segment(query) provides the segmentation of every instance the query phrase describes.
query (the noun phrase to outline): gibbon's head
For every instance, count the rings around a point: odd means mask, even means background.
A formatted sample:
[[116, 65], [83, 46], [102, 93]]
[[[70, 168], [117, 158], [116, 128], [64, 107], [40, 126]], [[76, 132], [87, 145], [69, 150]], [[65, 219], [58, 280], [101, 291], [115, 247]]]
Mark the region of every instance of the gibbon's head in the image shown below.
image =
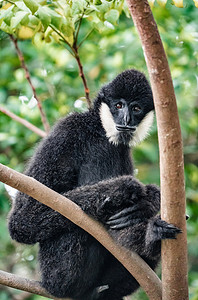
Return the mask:
[[149, 84], [145, 76], [141, 72], [131, 69], [133, 70], [127, 70], [118, 75], [113, 81], [101, 88], [95, 102], [95, 109], [99, 110], [100, 117], [103, 127], [110, 142], [117, 144], [121, 143], [134, 145], [140, 142], [146, 137], [153, 122], [154, 112], [154, 108], [152, 92]]

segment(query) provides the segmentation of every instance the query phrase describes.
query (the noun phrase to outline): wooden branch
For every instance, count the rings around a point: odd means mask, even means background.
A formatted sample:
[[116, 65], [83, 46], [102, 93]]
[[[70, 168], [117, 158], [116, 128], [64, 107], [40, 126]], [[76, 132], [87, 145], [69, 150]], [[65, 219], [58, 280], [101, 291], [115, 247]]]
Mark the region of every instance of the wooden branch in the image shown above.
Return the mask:
[[186, 230], [185, 207], [184, 165], [183, 163], [182, 142], [179, 120], [174, 90], [168, 63], [158, 30], [147, 0], [127, 0], [127, 3], [135, 25], [136, 25], [141, 41], [148, 69], [154, 97], [158, 129], [158, 134], [160, 154], [161, 197], [161, 215], [163, 219], [177, 226], [182, 229], [183, 234], [179, 235], [176, 240], [166, 240], [162, 242], [162, 283], [163, 287], [162, 296], [163, 300], [184, 300], [188, 299], [187, 268], [187, 245]]
[[[88, 87], [86, 78], [84, 72], [83, 68], [79, 54], [79, 49], [80, 45], [77, 45], [78, 39], [78, 37], [80, 29], [83, 19], [84, 14], [86, 10], [87, 9], [85, 9], [82, 14], [81, 18], [80, 18], [77, 30], [76, 36], [74, 36], [74, 43], [72, 49], [73, 52], [79, 68], [79, 74], [83, 82], [85, 93], [86, 98], [88, 107], [90, 110], [91, 106], [91, 104], [90, 95], [89, 97], [90, 92]], [[87, 5], [88, 7], [88, 2]], [[86, 37], [88, 37], [87, 35]]]
[[40, 295], [46, 297], [52, 298], [40, 285], [38, 281], [30, 280], [7, 272], [1, 271], [0, 272], [0, 284], [25, 291], [27, 291], [34, 294]]
[[35, 126], [29, 122], [13, 113], [6, 109], [2, 107], [0, 107], [0, 111], [10, 117], [14, 120], [20, 123], [29, 129], [37, 134], [42, 137], [44, 137], [48, 134], [47, 133]]
[[[58, 298], [56, 298], [48, 293], [47, 292], [40, 284], [38, 281], [27, 279], [17, 275], [13, 274], [0, 270], [0, 284], [13, 288], [28, 292], [34, 294], [40, 295], [44, 297], [50, 298], [56, 300], [60, 299]], [[60, 300], [64, 300], [63, 298]]]
[[86, 98], [88, 106], [88, 108], [91, 108], [91, 102], [89, 94], [90, 94], [90, 91], [88, 87], [86, 78], [84, 72], [80, 57], [78, 52], [78, 48], [77, 46], [73, 48], [74, 55], [78, 65], [79, 69], [79, 74], [83, 82], [85, 93]]
[[33, 84], [31, 79], [30, 74], [24, 60], [24, 57], [21, 51], [18, 46], [17, 39], [12, 35], [10, 35], [10, 39], [11, 39], [14, 45], [18, 56], [21, 63], [21, 67], [24, 69], [26, 78], [32, 90], [34, 98], [37, 100], [37, 105], [40, 111], [42, 122], [46, 132], [48, 133], [50, 131], [50, 127], [46, 116], [42, 107], [41, 101], [39, 99], [37, 95], [36, 90]]
[[[73, 46], [69, 44], [67, 40], [65, 39], [64, 35], [60, 32], [52, 25], [49, 26], [61, 37], [63, 42], [70, 48], [68, 49], [67, 47], [67, 49], [70, 53], [76, 60], [78, 65], [79, 70], [79, 74], [82, 80], [85, 92], [85, 96], [87, 101], [88, 108], [91, 108], [91, 104], [90, 95], [89, 97], [90, 92], [88, 87], [86, 78], [84, 72], [83, 68], [79, 54], [78, 50], [79, 46], [77, 46], [77, 41], [78, 35], [80, 28], [81, 22], [81, 20], [78, 28], [77, 33], [77, 34], [75, 38], [74, 44]], [[84, 43], [84, 40], [83, 41]]]
[[91, 217], [84, 213], [78, 205], [61, 195], [45, 186], [31, 177], [19, 173], [1, 164], [0, 165], [0, 181], [11, 186], [32, 197], [57, 211], [77, 225], [84, 229], [95, 238], [108, 250], [114, 255], [137, 280], [145, 291], [151, 300], [157, 300], [161, 299], [161, 284], [160, 280], [155, 273], [137, 254], [117, 245], [113, 239], [110, 236], [102, 225]]

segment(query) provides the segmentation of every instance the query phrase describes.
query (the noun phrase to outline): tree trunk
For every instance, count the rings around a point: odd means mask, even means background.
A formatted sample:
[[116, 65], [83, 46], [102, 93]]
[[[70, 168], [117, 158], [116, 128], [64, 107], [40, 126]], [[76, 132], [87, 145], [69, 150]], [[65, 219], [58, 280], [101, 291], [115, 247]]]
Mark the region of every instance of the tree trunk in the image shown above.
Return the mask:
[[177, 226], [182, 229], [183, 233], [179, 235], [176, 240], [166, 240], [162, 242], [162, 300], [188, 300], [187, 269], [187, 246], [186, 229], [185, 206], [184, 169], [182, 147], [182, 140], [176, 101], [172, 80], [167, 60], [156, 24], [149, 6], [148, 2], [144, 0], [126, 0], [135, 25], [137, 28], [141, 41], [149, 73], [154, 99], [157, 121], [160, 156], [161, 197], [161, 215], [164, 220]]

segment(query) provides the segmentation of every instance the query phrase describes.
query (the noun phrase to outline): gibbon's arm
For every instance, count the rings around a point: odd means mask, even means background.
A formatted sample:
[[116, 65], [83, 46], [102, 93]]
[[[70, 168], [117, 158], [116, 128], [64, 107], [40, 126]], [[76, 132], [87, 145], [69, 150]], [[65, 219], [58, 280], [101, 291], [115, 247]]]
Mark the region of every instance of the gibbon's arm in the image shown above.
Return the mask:
[[[159, 190], [154, 186], [144, 186], [131, 176], [124, 176], [113, 179], [100, 182], [100, 183], [89, 186], [80, 187], [63, 194], [81, 207], [85, 212], [109, 227], [108, 222], [109, 218], [116, 213], [123, 211], [124, 215], [117, 229], [132, 225], [131, 219], [135, 219], [134, 223], [140, 222], [142, 220], [148, 219], [155, 215], [159, 209]], [[43, 241], [50, 238], [59, 233], [74, 230], [76, 225], [57, 212], [31, 198], [27, 200], [18, 197], [18, 200], [14, 206], [9, 219], [9, 229], [11, 237], [19, 242], [30, 244]], [[135, 206], [135, 211], [131, 212], [130, 208]], [[126, 212], [126, 207], [130, 210]], [[152, 190], [152, 198], [150, 195]], [[128, 218], [131, 221], [128, 223]]]
[[[74, 133], [71, 128], [73, 124], [68, 124], [68, 120], [64, 119], [57, 124], [47, 138], [42, 141], [31, 160], [25, 174], [32, 177], [52, 189], [60, 193], [76, 188], [77, 184], [77, 180], [78, 168], [75, 150], [78, 147], [77, 142], [74, 148]], [[65, 227], [65, 218], [54, 212], [46, 206], [27, 195], [20, 192], [18, 192], [15, 199], [14, 199], [8, 225], [11, 237], [19, 242], [23, 243], [32, 244], [43, 239], [48, 238], [59, 230]]]

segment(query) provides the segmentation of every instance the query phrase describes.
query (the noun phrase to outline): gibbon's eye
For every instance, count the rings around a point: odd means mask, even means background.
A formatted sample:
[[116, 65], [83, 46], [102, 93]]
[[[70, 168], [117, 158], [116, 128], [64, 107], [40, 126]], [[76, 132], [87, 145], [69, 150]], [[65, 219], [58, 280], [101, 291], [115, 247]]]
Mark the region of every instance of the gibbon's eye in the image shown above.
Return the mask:
[[131, 109], [135, 112], [140, 112], [141, 110], [140, 106], [136, 105]]
[[117, 109], [121, 109], [123, 106], [124, 105], [120, 102], [115, 105], [115, 106]]

